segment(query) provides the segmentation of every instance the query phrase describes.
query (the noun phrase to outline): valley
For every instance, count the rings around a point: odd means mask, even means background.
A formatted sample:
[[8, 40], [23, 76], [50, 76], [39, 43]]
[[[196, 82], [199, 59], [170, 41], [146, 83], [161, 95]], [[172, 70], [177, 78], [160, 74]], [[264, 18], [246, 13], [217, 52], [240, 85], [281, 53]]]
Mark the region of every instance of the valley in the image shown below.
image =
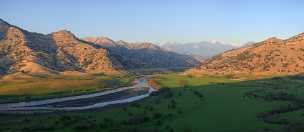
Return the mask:
[[[304, 92], [302, 87], [303, 85], [302, 76], [290, 76], [249, 80], [243, 81], [231, 79], [224, 76], [204, 76], [200, 77], [181, 75], [173, 73], [163, 74], [155, 75], [152, 79], [163, 88], [149, 97], [139, 101], [128, 104], [111, 106], [100, 109], [74, 112], [58, 112], [47, 114], [31, 115], [1, 115], [0, 125], [1, 124], [0, 130], [5, 131], [101, 131], [155, 131], [176, 131], [180, 132], [189, 131], [245, 131], [254, 132], [259, 131], [264, 132], [273, 131], [277, 132], [298, 131], [303, 130], [303, 114], [304, 108], [302, 104], [304, 98], [301, 96]], [[45, 122], [41, 125], [37, 125], [41, 120]]]
[[142, 77], [134, 81], [134, 86], [116, 88], [112, 88], [98, 92], [90, 94], [90, 93], [85, 94], [76, 96], [62, 97], [53, 98], [49, 99], [33, 101], [29, 101], [13, 103], [0, 104], [0, 113], [11, 113], [16, 114], [21, 113], [19, 114], [26, 113], [44, 113], [60, 111], [74, 111], [81, 110], [94, 109], [116, 104], [128, 103], [139, 100], [143, 98], [148, 97], [155, 89], [151, 86], [149, 86], [146, 79], [148, 77]]
[[43, 76], [21, 75], [7, 76], [0, 79], [0, 102], [3, 103], [17, 102], [26, 101], [37, 100], [51, 98], [68, 96], [84, 94], [97, 92], [106, 90], [109, 88], [115, 88], [132, 85], [131, 84], [136, 76], [132, 75], [123, 74], [117, 75], [92, 74], [86, 74], [80, 75], [76, 74], [64, 74], [66, 75]]
[[222, 0], [160, 1], [121, 0], [109, 1], [34, 1], [2, 0], [0, 10], [0, 132], [304, 132], [304, 37], [303, 20], [304, 3], [297, 0], [267, 1], [226, 1]]

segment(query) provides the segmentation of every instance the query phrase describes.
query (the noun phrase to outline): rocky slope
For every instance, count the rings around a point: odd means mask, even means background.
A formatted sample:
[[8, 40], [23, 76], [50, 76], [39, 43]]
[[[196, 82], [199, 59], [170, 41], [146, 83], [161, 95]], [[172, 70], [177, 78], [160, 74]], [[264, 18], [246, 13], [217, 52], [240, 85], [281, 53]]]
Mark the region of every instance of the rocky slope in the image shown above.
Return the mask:
[[150, 68], [165, 68], [188, 67], [194, 66], [199, 63], [194, 59], [188, 56], [166, 51], [157, 46], [150, 43], [133, 43], [133, 44], [122, 41], [116, 42], [108, 38], [87, 38], [86, 41], [80, 39], [70, 32], [65, 30], [63, 30], [46, 35], [27, 31], [12, 25], [0, 19], [0, 75], [15, 73], [40, 74], [56, 74], [69, 71], [73, 71], [89, 73], [116, 73], [123, 70], [128, 70]]
[[300, 34], [285, 40], [278, 39], [273, 37], [261, 42], [251, 45], [247, 47], [237, 49], [225, 52], [210, 59], [206, 61], [198, 68], [191, 71], [203, 73], [220, 74], [236, 74], [240, 73], [263, 74], [276, 74], [295, 73], [299, 73], [304, 72], [304, 33]]
[[111, 60], [106, 49], [100, 48], [95, 47], [89, 43], [84, 42], [80, 40], [71, 33], [67, 31], [61, 31], [55, 32], [51, 34], [45, 35], [37, 33], [29, 32], [18, 27], [11, 25], [4, 21], [0, 19], [0, 74], [16, 73], [20, 72], [24, 73], [39, 74], [48, 74], [69, 71], [92, 72], [112, 73], [117, 71], [121, 66], [119, 63], [112, 63], [116, 61]]
[[95, 38], [89, 37], [91, 38], [84, 38], [83, 40], [94, 43], [95, 44], [107, 49], [111, 55], [123, 65], [124, 69], [132, 69], [155, 68], [166, 68], [171, 69], [169, 68], [186, 67], [192, 67], [198, 65], [199, 63], [196, 59], [190, 56], [186, 55], [184, 55], [169, 51], [165, 50], [158, 46], [151, 43], [130, 43], [123, 41], [118, 41], [116, 42], [107, 38], [103, 37]]

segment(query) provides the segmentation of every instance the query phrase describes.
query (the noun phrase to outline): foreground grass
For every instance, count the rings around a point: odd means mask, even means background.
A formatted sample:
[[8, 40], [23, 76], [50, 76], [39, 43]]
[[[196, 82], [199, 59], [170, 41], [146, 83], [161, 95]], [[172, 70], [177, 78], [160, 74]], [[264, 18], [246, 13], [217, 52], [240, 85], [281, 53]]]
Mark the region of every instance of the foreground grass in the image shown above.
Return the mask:
[[[163, 88], [161, 92], [148, 98], [138, 102], [121, 106], [115, 106], [93, 111], [58, 113], [39, 115], [1, 115], [0, 124], [0, 131], [23, 131], [27, 132], [36, 131], [55, 131], [59, 132], [90, 131], [139, 132], [195, 132], [199, 131], [216, 132], [272, 132], [303, 131], [303, 111], [302, 106], [297, 103], [303, 99], [304, 85], [302, 78], [294, 77], [275, 78], [246, 81], [239, 81], [233, 80], [223, 77], [214, 77], [210, 76], [196, 77], [181, 76], [176, 74], [163, 74], [154, 78]], [[300, 108], [280, 113], [271, 112], [278, 110], [288, 108]], [[274, 113], [272, 117], [266, 116], [270, 113]]]
[[23, 101], [27, 101], [37, 99], [53, 98], [54, 97], [68, 96], [95, 92], [103, 90], [106, 88], [113, 88], [130, 85], [134, 79], [134, 75], [125, 75], [127, 74], [119, 75], [113, 75], [93, 74], [88, 75], [66, 76], [37, 77], [33, 76], [34, 77], [24, 78], [18, 79], [0, 80], [0, 103], [12, 102]]

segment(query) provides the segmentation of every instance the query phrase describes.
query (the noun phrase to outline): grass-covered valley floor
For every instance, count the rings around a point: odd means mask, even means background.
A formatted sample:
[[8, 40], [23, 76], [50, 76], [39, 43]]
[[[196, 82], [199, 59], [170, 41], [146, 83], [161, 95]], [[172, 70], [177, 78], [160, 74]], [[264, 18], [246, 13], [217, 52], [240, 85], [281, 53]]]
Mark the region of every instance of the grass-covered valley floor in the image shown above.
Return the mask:
[[0, 103], [17, 102], [22, 101], [26, 101], [42, 99], [51, 98], [84, 94], [86, 94], [101, 91], [106, 89], [104, 88], [114, 88], [131, 85], [131, 84], [135, 77], [134, 75], [121, 74], [117, 75], [92, 74], [77, 75], [71, 74], [66, 75], [44, 76], [35, 76], [33, 75], [24, 77], [19, 77], [9, 78], [3, 77], [0, 81]]
[[199, 132], [203, 131], [212, 132], [285, 132], [289, 131], [296, 132], [300, 132], [304, 130], [304, 88], [304, 77], [298, 76], [294, 76], [278, 77], [244, 81], [234, 80], [224, 77], [203, 76], [199, 77], [184, 76], [172, 73], [174, 74], [162, 74], [154, 77], [154, 79], [162, 88], [160, 92], [156, 93], [152, 96], [138, 102], [123, 105], [107, 107], [102, 109], [96, 110], [74, 112], [56, 113], [36, 115], [0, 115], [0, 131], [20, 131], [29, 132], [34, 131], [38, 132], [45, 131], [69, 132], [80, 131], [89, 131], [136, 132]]

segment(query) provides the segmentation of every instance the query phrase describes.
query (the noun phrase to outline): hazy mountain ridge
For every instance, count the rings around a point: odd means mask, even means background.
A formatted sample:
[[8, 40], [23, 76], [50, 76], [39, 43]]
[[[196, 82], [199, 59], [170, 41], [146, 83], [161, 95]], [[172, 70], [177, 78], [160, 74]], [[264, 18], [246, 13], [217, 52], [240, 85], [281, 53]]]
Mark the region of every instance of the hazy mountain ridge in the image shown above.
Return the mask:
[[229, 50], [236, 48], [238, 48], [237, 47], [230, 44], [227, 44], [219, 42], [215, 42], [201, 41], [203, 42], [191, 43], [171, 43], [163, 44], [162, 47], [167, 50], [172, 51], [183, 54], [200, 56], [201, 57], [206, 59], [223, 52]]
[[[187, 67], [192, 67], [197, 65], [200, 63], [196, 59], [190, 56], [168, 51], [154, 44], [146, 42], [140, 43], [131, 43], [123, 41], [118, 41], [108, 40], [109, 38], [102, 37], [93, 39], [94, 38], [90, 37], [88, 38], [83, 38], [83, 40], [91, 42], [101, 46], [104, 48], [108, 49], [109, 53], [117, 59], [123, 65], [125, 69], [148, 68], [164, 68]], [[116, 42], [114, 43], [106, 43], [108, 42]], [[104, 39], [106, 40], [101, 40]]]

